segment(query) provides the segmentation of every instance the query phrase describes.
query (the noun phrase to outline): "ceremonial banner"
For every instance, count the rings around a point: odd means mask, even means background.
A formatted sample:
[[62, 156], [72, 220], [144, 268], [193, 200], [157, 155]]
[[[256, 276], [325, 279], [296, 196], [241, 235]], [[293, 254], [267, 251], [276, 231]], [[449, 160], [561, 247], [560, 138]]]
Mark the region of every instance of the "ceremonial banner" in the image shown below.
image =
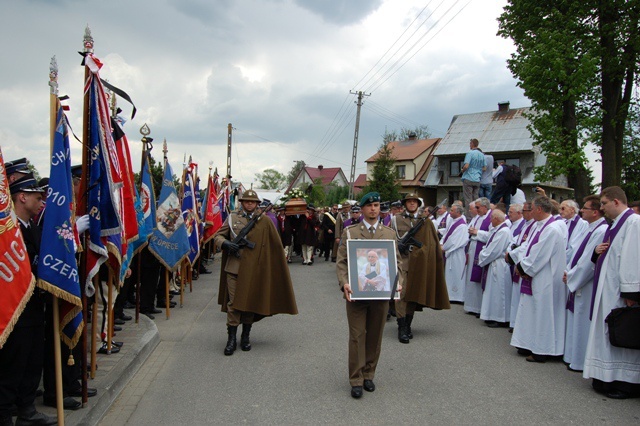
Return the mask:
[[91, 154], [91, 161], [88, 168], [89, 173], [88, 186], [88, 204], [87, 208], [90, 220], [89, 233], [89, 249], [87, 253], [87, 275], [85, 284], [87, 289], [87, 295], [92, 297], [94, 290], [92, 280], [99, 270], [101, 264], [110, 259], [110, 267], [115, 271], [120, 271], [121, 253], [121, 240], [122, 226], [120, 214], [120, 189], [123, 185], [122, 177], [112, 131], [108, 104], [98, 72], [102, 65], [93, 55], [87, 55], [84, 62], [91, 72], [85, 86], [85, 90], [89, 95], [89, 150]]
[[2, 289], [0, 293], [0, 349], [2, 348], [9, 336], [31, 296], [35, 286], [35, 279], [31, 272], [30, 262], [21, 232], [12, 209], [12, 203], [2, 154], [0, 149], [0, 252], [4, 253], [0, 258], [0, 285]]
[[72, 220], [73, 196], [70, 152], [67, 123], [61, 106], [57, 112], [56, 127], [52, 149], [50, 175], [47, 199], [47, 208], [42, 230], [42, 242], [39, 255], [38, 278], [38, 286], [51, 293], [61, 300], [60, 320], [61, 338], [70, 348], [74, 347], [81, 336], [83, 327], [81, 294], [78, 267], [75, 255], [75, 240]]
[[209, 177], [208, 189], [207, 190], [205, 217], [205, 227], [203, 241], [205, 243], [211, 240], [218, 229], [222, 226], [223, 222], [222, 216], [224, 209], [224, 199], [223, 194], [218, 194], [219, 186], [217, 182], [218, 175], [216, 173], [213, 177]]
[[144, 227], [147, 237], [151, 235], [156, 228], [156, 205], [155, 192], [152, 178], [151, 177], [150, 166], [148, 156], [145, 156], [143, 168], [141, 174], [141, 188], [140, 199], [143, 215], [143, 221], [144, 225], [139, 225], [139, 229]]
[[190, 251], [190, 245], [185, 224], [182, 213], [181, 207], [173, 181], [173, 175], [171, 167], [168, 162], [166, 162], [164, 175], [159, 204], [156, 211], [157, 217], [157, 227], [152, 234], [149, 241], [149, 249], [167, 269], [174, 270]]
[[199, 222], [197, 212], [197, 203], [194, 192], [193, 172], [190, 165], [188, 169], [186, 169], [184, 174], [183, 189], [182, 213], [189, 242], [190, 248], [188, 255], [189, 261], [192, 267], [200, 254]]

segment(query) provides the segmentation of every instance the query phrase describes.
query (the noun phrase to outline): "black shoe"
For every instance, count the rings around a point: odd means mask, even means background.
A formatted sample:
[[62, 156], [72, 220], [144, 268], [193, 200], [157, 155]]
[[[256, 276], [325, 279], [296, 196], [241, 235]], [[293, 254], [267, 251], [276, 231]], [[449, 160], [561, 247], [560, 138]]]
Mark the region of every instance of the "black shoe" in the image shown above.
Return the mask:
[[332, 258], [331, 261], [331, 262], [336, 263], [336, 258]]
[[122, 327], [115, 325], [114, 324], [113, 330], [114, 332], [118, 331], [122, 331]]
[[[106, 343], [102, 343], [104, 344], [98, 349], [97, 353], [104, 354], [109, 354]], [[109, 353], [113, 354], [118, 353], [120, 350], [121, 349], [114, 345], [112, 345], [111, 352]]]
[[[122, 347], [124, 343], [122, 342], [116, 341], [112, 341], [112, 346], [114, 346], [120, 348]], [[105, 343], [107, 342], [103, 341], [104, 344], [107, 344]]]
[[633, 398], [633, 395], [627, 392], [621, 390], [615, 389], [605, 393], [605, 394], [608, 398], [615, 399], [626, 399]]
[[406, 321], [406, 317], [401, 317], [403, 318], [398, 317], [400, 318], [397, 318], [398, 330], [398, 339], [400, 343], [406, 344], [410, 343], [410, 340], [407, 331]]
[[365, 379], [363, 385], [364, 390], [368, 392], [374, 392], [375, 390], [375, 385], [373, 381], [371, 380]]
[[361, 386], [352, 386], [351, 391], [351, 395], [352, 397], [357, 399], [362, 397], [363, 393], [363, 387]]
[[[63, 397], [63, 408], [66, 410], [76, 410], [82, 407], [82, 402], [78, 400], [71, 397]], [[56, 403], [56, 399], [55, 395], [51, 398], [47, 398], [43, 397], [43, 405], [56, 408], [57, 407]]]
[[135, 309], [136, 306], [135, 303], [132, 303], [128, 301], [124, 303], [123, 309]]
[[406, 315], [406, 325], [407, 337], [408, 335], [409, 339], [413, 339], [413, 336], [411, 326], [413, 318], [413, 315]]
[[116, 318], [118, 318], [123, 321], [129, 321], [133, 319], [132, 316], [127, 315], [123, 313], [122, 313]]
[[240, 346], [242, 351], [250, 351], [251, 349], [250, 338], [250, 333], [252, 326], [251, 324], [243, 324], [241, 337], [241, 341]]
[[33, 407], [28, 414], [19, 414], [15, 424], [16, 426], [39, 425], [57, 425], [57, 417], [53, 417], [37, 411]]
[[175, 290], [171, 290], [169, 293], [171, 294], [169, 295], [174, 295], [176, 296], [181, 294], [180, 291]]
[[[82, 388], [75, 390], [67, 392], [69, 396], [76, 397], [82, 397]], [[93, 397], [97, 395], [97, 389], [95, 388], [87, 388], [87, 396], [89, 397]]]
[[532, 353], [532, 354], [526, 357], [525, 359], [527, 362], [544, 363], [546, 362], [548, 357], [544, 355], [537, 355]]
[[532, 353], [530, 350], [522, 348], [517, 348], [517, 351], [518, 355], [527, 356], [531, 355]]
[[159, 314], [163, 312], [161, 310], [154, 307], [153, 307], [149, 309], [141, 309], [141, 311], [140, 312], [145, 314], [146, 315], [147, 313], [152, 314]]
[[213, 273], [209, 270], [205, 268], [200, 268], [199, 273], [202, 274], [210, 274]]
[[154, 320], [155, 318], [151, 313], [146, 311], [144, 312], [141, 311], [140, 314], [147, 316], [149, 319]]
[[[164, 302], [160, 302], [155, 306], [158, 308], [166, 308], [166, 303]], [[170, 301], [169, 306], [170, 308], [174, 308], [177, 304], [178, 303], [174, 302]]]
[[117, 325], [124, 325], [125, 323], [125, 321], [119, 318], [115, 318], [114, 320], [114, 324]]
[[232, 355], [235, 351], [237, 346], [237, 339], [236, 335], [238, 326], [227, 326], [228, 332], [228, 338], [226, 346], [224, 350], [224, 356], [228, 356]]

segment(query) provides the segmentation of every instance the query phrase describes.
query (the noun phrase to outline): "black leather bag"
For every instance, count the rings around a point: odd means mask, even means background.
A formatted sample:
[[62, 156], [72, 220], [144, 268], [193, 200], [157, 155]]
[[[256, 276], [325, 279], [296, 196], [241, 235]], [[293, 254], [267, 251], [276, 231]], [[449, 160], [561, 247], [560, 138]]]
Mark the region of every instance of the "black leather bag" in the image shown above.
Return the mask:
[[610, 343], [613, 346], [632, 349], [640, 349], [640, 306], [624, 307], [613, 309], [604, 321], [608, 324], [609, 337]]

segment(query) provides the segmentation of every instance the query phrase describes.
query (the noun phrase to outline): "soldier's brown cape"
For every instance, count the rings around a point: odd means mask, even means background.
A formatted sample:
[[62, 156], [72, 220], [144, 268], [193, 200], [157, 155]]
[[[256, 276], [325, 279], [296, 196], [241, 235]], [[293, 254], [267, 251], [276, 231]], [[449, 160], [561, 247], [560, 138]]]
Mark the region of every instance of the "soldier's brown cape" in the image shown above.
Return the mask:
[[[298, 312], [289, 271], [280, 238], [273, 224], [269, 218], [265, 217], [260, 219], [248, 235], [247, 239], [257, 244], [253, 249], [245, 248], [241, 250], [241, 263], [237, 280], [237, 284], [233, 308], [238, 310], [258, 314], [256, 319], [277, 314], [297, 314]], [[227, 311], [228, 296], [227, 287], [227, 274], [222, 266], [221, 271], [218, 301], [223, 312]], [[222, 260], [222, 265], [226, 264], [227, 251], [223, 251]]]
[[419, 250], [415, 246], [410, 255], [406, 287], [405, 302], [416, 302], [420, 307], [427, 307], [435, 309], [450, 309], [449, 298], [445, 280], [444, 261], [436, 231], [427, 219], [416, 235], [416, 239], [424, 244]]

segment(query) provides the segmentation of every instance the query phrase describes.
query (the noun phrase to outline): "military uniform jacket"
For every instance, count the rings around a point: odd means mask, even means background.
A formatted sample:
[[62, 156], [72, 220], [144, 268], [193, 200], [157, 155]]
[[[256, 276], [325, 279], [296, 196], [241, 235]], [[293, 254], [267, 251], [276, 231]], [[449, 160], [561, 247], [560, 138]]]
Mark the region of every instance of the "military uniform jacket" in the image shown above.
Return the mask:
[[[379, 223], [374, 234], [372, 235], [364, 223], [359, 223], [348, 227], [343, 230], [337, 256], [337, 275], [340, 287], [349, 282], [348, 275], [347, 248], [347, 240], [352, 239], [367, 239], [390, 240], [396, 240], [395, 232], [390, 228]], [[398, 265], [398, 273], [401, 274], [402, 266], [398, 257], [397, 267]], [[398, 282], [402, 285], [401, 281]]]
[[[413, 247], [409, 254], [400, 254], [403, 272], [405, 276], [404, 287], [405, 295], [403, 299], [407, 302], [415, 302], [418, 306], [419, 311], [421, 306], [437, 309], [450, 309], [448, 292], [445, 279], [443, 254], [441, 249], [437, 232], [428, 218], [414, 237], [424, 245], [420, 248]], [[392, 225], [395, 231], [394, 236], [399, 242], [406, 234], [421, 219], [405, 214], [393, 216]]]
[[[218, 297], [218, 302], [222, 307], [222, 311], [226, 311], [229, 300], [227, 282], [227, 273], [237, 275], [236, 282], [236, 289], [233, 308], [245, 312], [252, 312], [258, 315], [257, 319], [280, 313], [297, 314], [297, 307], [290, 275], [280, 238], [276, 229], [268, 217], [261, 217], [246, 238], [256, 244], [253, 249], [247, 248], [240, 249], [240, 257], [233, 255], [228, 255], [227, 251], [222, 251], [222, 266]], [[215, 247], [221, 248], [223, 242], [227, 239], [232, 240], [247, 224], [249, 220], [242, 212], [238, 213], [234, 212], [227, 219], [223, 225], [214, 236]]]

